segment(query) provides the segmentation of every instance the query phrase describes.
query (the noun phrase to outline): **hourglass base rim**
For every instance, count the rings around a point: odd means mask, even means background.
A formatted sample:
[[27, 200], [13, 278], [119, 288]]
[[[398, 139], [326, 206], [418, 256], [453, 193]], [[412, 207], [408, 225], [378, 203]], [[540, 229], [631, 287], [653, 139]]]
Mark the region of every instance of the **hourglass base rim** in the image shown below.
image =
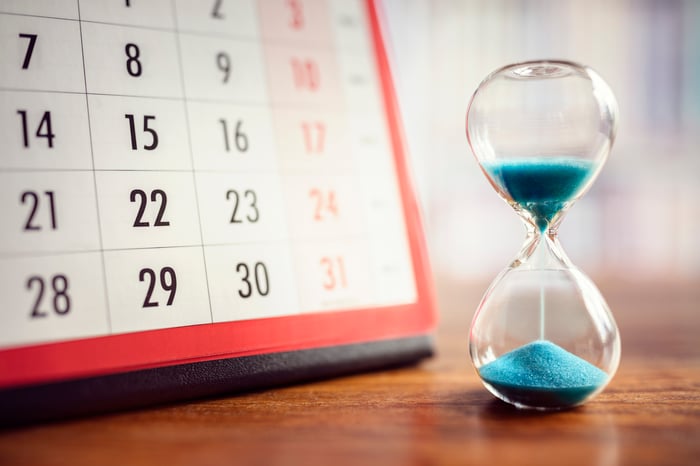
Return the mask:
[[596, 396], [606, 385], [571, 387], [555, 389], [549, 388], [514, 386], [500, 383], [491, 383], [482, 379], [483, 385], [497, 398], [520, 409], [526, 410], [549, 411], [556, 411], [569, 409], [581, 406]]

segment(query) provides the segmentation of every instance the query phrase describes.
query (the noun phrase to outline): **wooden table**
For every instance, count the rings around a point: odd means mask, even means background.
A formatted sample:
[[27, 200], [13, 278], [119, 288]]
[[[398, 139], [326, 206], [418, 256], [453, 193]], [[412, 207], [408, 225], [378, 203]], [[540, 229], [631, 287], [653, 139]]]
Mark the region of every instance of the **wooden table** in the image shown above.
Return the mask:
[[623, 355], [619, 371], [607, 390], [586, 406], [574, 410], [546, 414], [516, 410], [496, 400], [481, 386], [467, 357], [466, 333], [484, 284], [460, 285], [439, 280], [441, 322], [437, 334], [437, 357], [413, 367], [346, 377], [309, 384], [100, 417], [0, 432], [0, 464], [132, 465], [287, 464], [337, 466], [343, 464], [405, 464], [662, 465], [700, 465], [700, 287], [696, 282], [682, 285], [605, 283], [601, 288], [617, 318], [623, 340]]

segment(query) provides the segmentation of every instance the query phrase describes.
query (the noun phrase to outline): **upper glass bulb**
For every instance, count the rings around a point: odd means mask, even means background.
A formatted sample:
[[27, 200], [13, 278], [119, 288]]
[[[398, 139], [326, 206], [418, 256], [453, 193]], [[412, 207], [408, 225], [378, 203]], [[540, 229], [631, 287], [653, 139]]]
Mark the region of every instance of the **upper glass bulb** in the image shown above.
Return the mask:
[[468, 141], [482, 169], [494, 187], [521, 215], [530, 224], [542, 231], [548, 228], [556, 228], [564, 213], [590, 186], [604, 164], [615, 137], [618, 105], [610, 88], [596, 72], [587, 67], [565, 61], [538, 61], [508, 65], [487, 76], [475, 92], [468, 109], [466, 126]]

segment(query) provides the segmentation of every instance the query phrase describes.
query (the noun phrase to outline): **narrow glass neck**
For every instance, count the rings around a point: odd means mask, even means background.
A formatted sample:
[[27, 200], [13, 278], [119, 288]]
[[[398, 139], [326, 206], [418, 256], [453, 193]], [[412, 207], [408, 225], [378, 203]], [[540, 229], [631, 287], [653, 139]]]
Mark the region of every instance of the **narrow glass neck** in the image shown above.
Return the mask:
[[562, 248], [557, 236], [557, 230], [553, 228], [548, 229], [542, 232], [528, 223], [527, 234], [524, 244], [515, 260], [511, 263], [511, 267], [515, 267], [533, 269], [547, 269], [552, 270], [572, 267], [572, 265]]

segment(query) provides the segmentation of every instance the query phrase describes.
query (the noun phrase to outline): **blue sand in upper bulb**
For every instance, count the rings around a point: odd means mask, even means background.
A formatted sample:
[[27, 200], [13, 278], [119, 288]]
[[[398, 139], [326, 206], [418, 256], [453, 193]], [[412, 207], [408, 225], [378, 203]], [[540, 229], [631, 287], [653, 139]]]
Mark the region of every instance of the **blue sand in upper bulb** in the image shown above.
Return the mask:
[[538, 228], [543, 232], [558, 212], [564, 208], [565, 204], [574, 198], [594, 171], [595, 166], [591, 161], [570, 157], [533, 157], [528, 158], [491, 161], [483, 162], [482, 166], [497, 185], [516, 203], [532, 215]]
[[532, 407], [557, 408], [574, 406], [584, 401], [588, 396], [606, 383], [609, 377], [604, 371], [553, 343], [546, 340], [537, 340], [505, 354], [479, 368], [479, 373], [482, 379], [511, 402]]

